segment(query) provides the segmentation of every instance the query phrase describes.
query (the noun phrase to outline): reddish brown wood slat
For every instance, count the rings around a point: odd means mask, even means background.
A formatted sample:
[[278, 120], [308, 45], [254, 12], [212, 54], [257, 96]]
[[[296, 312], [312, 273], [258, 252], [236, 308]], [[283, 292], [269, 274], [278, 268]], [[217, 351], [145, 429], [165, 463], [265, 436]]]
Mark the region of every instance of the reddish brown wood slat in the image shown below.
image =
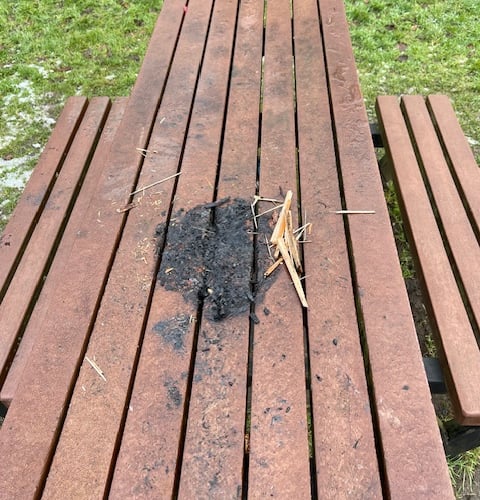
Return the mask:
[[86, 97], [75, 96], [67, 99], [65, 106], [32, 174], [16, 207], [0, 237], [0, 300], [2, 299], [14, 271], [37, 221], [44, 207], [45, 201], [55, 181], [55, 174], [60, 170], [87, 105]]
[[307, 313], [313, 411], [313, 440], [316, 462], [317, 492], [319, 498], [378, 498], [382, 496], [378, 463], [374, 440], [368, 393], [353, 294], [343, 218], [333, 212], [341, 208], [341, 203], [323, 51], [316, 1], [294, 2], [295, 58], [299, 148], [299, 163], [302, 204], [307, 213], [307, 221], [313, 224], [312, 235], [307, 238], [313, 241], [304, 245], [306, 288], [309, 306]]
[[[168, 208], [171, 197], [169, 190], [159, 187], [154, 190], [155, 194], [142, 197], [139, 206], [131, 211], [104, 296], [105, 305], [101, 308], [86, 356], [95, 356], [108, 378], [105, 385], [86, 362], [81, 372], [45, 490], [46, 495], [65, 493], [64, 476], [75, 473], [75, 478], [69, 486], [72, 493], [82, 491], [89, 495], [103, 495], [116, 436], [119, 428], [131, 371], [129, 367], [134, 356], [146, 308], [148, 289], [152, 281], [152, 261], [156, 244], [152, 239], [157, 224], [166, 218], [159, 213]], [[149, 151], [162, 151], [161, 155], [152, 153], [148, 156], [138, 185], [147, 185], [176, 171], [193, 92], [196, 74], [191, 71], [194, 40], [188, 37], [181, 40], [172, 70], [149, 146]], [[94, 404], [97, 409], [93, 418], [85, 425], [84, 416]], [[137, 253], [139, 241], [145, 250], [134, 263], [131, 256]], [[128, 334], [119, 347], [117, 333], [121, 329]], [[89, 463], [91, 467], [78, 467], [80, 455], [80, 463]], [[133, 275], [139, 278], [130, 283], [128, 277]], [[201, 54], [202, 45], [198, 43], [197, 56]], [[75, 464], [67, 458], [75, 455]], [[148, 265], [142, 262], [141, 258], [147, 258]], [[133, 311], [126, 316], [125, 310]], [[91, 388], [86, 395], [85, 388]]]
[[[240, 498], [242, 494], [248, 353], [249, 343], [249, 310], [238, 316], [226, 318], [220, 322], [213, 322], [203, 317], [199, 328], [201, 332], [195, 363], [178, 498]], [[236, 38], [223, 151], [220, 168], [220, 178], [216, 197], [222, 199], [226, 197], [251, 200], [256, 187], [256, 176], [258, 129], [258, 117], [260, 90], [263, 20], [263, 4], [254, 0], [241, 1], [239, 15], [239, 24]], [[253, 260], [253, 243], [249, 260]], [[250, 278], [249, 269], [245, 269], [246, 277]]]
[[[179, 292], [167, 290], [158, 284], [153, 297], [134, 386], [130, 404], [132, 411], [128, 415], [110, 493], [113, 498], [127, 495], [152, 496], [156, 498], [166, 498], [175, 494], [181, 464], [176, 461], [181, 459], [184, 415], [188, 408], [188, 386], [191, 361], [195, 354], [194, 334], [198, 303], [186, 302]], [[236, 2], [215, 3], [207, 41], [207, 48], [201, 71], [181, 166], [181, 172], [173, 206], [172, 225], [180, 210], [187, 210], [209, 202], [213, 199], [228, 80], [228, 66], [233, 38], [233, 23], [227, 21], [236, 13]], [[191, 17], [192, 25], [184, 31], [193, 37], [201, 52], [201, 45], [206, 38], [212, 2], [190, 1], [186, 21]], [[179, 324], [183, 325], [182, 345], [175, 346], [155, 330], [155, 324]], [[168, 233], [164, 252], [169, 252], [174, 243]], [[179, 59], [191, 67], [191, 54]], [[201, 231], [208, 227], [197, 226], [191, 231]], [[189, 51], [191, 46], [187, 43], [184, 50]]]
[[[85, 345], [85, 338], [96, 310], [106, 276], [125, 217], [115, 211], [133, 189], [141, 159], [137, 148], [145, 148], [162, 91], [176, 39], [171, 35], [177, 31], [184, 14], [183, 2], [172, 0], [161, 14], [143, 64], [105, 166], [72, 251], [71, 274], [66, 276], [56, 289], [58, 300], [49, 309], [50, 313], [39, 334], [41, 338], [34, 347], [29, 363], [23, 374], [16, 398], [11, 405], [0, 434], [0, 448], [8, 459], [4, 461], [0, 474], [0, 484], [6, 495], [32, 496], [41, 488], [58, 431]], [[38, 399], [50, 402], [41, 408], [43, 416], [38, 415]]]
[[[0, 393], [0, 400], [8, 406], [12, 400], [31, 351], [36, 340], [36, 333], [38, 329], [38, 325], [42, 325], [48, 310], [50, 299], [54, 296], [56, 283], [62, 275], [69, 272], [68, 263], [72, 246], [77, 236], [77, 228], [90, 201], [91, 194], [97, 183], [112, 141], [126, 104], [126, 99], [121, 99], [113, 105], [103, 129], [101, 137], [92, 160], [92, 164], [87, 173], [73, 210], [58, 248], [53, 262], [45, 281], [40, 295], [23, 334], [21, 342]], [[90, 106], [103, 103], [92, 99]]]
[[449, 159], [457, 182], [459, 191], [462, 193], [462, 198], [468, 207], [473, 220], [474, 220], [477, 232], [480, 232], [480, 178], [479, 169], [471, 149], [460, 126], [451, 103], [448, 97], [444, 95], [431, 95], [427, 97], [427, 103], [439, 136]]
[[[348, 227], [351, 243], [360, 315], [363, 322], [373, 385], [374, 407], [376, 412], [380, 447], [383, 454], [385, 490], [393, 498], [415, 497], [422, 494], [442, 498], [452, 498], [452, 491], [439, 432], [424, 371], [408, 300], [399, 264], [363, 101], [359, 86], [343, 2], [335, 0], [320, 0], [320, 7], [339, 160], [345, 197], [346, 208], [356, 210], [376, 210], [374, 215], [348, 215]], [[406, 447], [404, 443], [416, 443]]]
[[[281, 496], [285, 498], [306, 498], [311, 496], [305, 382], [305, 366], [303, 332], [303, 311], [288, 273], [282, 267], [275, 282], [266, 294], [262, 307], [269, 311], [268, 315], [260, 313], [260, 323], [254, 328], [250, 448], [248, 486], [250, 495], [255, 498], [270, 496]], [[271, 198], [279, 198], [290, 189], [296, 194], [297, 186], [293, 75], [293, 64], [290, 1], [267, 2], [266, 9], [266, 27], [263, 107], [261, 139], [260, 195]], [[297, 203], [295, 195], [291, 209], [297, 221]]]
[[82, 177], [89, 166], [89, 161], [107, 114], [110, 104], [109, 98], [95, 98], [87, 110], [62, 168], [48, 197], [40, 219], [37, 223], [8, 289], [0, 305], [0, 383], [3, 382], [11, 355], [23, 324], [27, 319], [38, 289], [43, 285], [43, 277], [49, 261], [55, 253], [58, 240], [62, 237], [64, 222], [69, 218], [72, 205], [75, 201]]
[[[44, 323], [50, 301], [55, 295], [54, 287], [65, 274], [69, 272], [70, 253], [86, 209], [90, 202], [90, 198], [103, 169], [113, 138], [123, 115], [127, 99], [119, 99], [113, 105], [92, 161], [92, 166], [87, 176], [73, 213], [66, 230], [41, 296], [38, 302], [27, 329], [31, 329], [33, 334], [37, 326]], [[81, 463], [84, 465], [68, 475], [63, 476], [61, 492], [47, 492], [49, 498], [61, 498], [70, 497], [72, 485], [77, 488], [73, 491], [73, 496], [81, 496], [81, 490], [77, 482], [81, 476], [81, 472], [91, 469], [84, 466], [89, 461], [80, 461], [80, 450], [84, 444], [84, 436], [79, 433], [75, 451], [70, 450], [70, 460], [76, 460], [77, 465]], [[21, 357], [14, 366], [14, 372], [9, 374], [5, 391], [15, 389], [33, 347], [33, 335], [29, 335], [32, 342], [26, 342], [26, 338], [22, 340], [20, 353]], [[95, 420], [96, 412], [92, 412], [93, 406], [91, 404], [83, 414], [83, 418], [77, 430], [83, 430], [86, 422], [90, 423]], [[114, 438], [111, 443], [99, 438], [97, 442], [102, 448], [114, 443]], [[95, 489], [89, 485], [87, 496], [95, 494]], [[106, 438], [106, 434], [104, 428], [99, 428], [102, 437]], [[84, 388], [84, 394], [87, 387], [92, 388], [86, 384]], [[65, 477], [69, 477], [71, 481], [65, 481]], [[85, 415], [89, 415], [89, 419], [85, 419]]]

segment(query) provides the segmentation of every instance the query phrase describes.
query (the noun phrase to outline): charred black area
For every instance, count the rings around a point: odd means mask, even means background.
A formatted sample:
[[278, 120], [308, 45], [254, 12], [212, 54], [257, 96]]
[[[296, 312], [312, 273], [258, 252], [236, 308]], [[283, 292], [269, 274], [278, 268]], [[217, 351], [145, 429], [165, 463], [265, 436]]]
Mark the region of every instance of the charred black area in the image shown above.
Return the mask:
[[[259, 228], [254, 227], [250, 203], [242, 198], [216, 205], [212, 204], [198, 206], [186, 212], [180, 211], [172, 217], [157, 279], [166, 289], [180, 292], [186, 301], [197, 303], [200, 297], [205, 305], [203, 313], [207, 319], [217, 321], [249, 311], [251, 302], [258, 300], [260, 294], [266, 290], [266, 285], [272, 281], [271, 276], [266, 283], [263, 279], [263, 273], [270, 263], [264, 237], [271, 234], [271, 221], [264, 217], [259, 220]], [[253, 250], [253, 232], [257, 232], [259, 244], [256, 259], [256, 273], [259, 277], [258, 283], [254, 275], [252, 254]], [[160, 244], [165, 233], [165, 226], [160, 224], [157, 228], [157, 236]]]

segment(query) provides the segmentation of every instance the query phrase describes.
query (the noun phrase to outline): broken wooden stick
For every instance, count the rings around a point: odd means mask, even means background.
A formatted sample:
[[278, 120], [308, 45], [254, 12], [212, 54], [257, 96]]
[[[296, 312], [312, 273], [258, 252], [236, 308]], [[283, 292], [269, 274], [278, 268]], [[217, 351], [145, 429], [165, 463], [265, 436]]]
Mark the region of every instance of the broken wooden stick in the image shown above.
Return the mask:
[[292, 191], [288, 191], [285, 197], [284, 203], [278, 219], [273, 231], [272, 235], [270, 240], [272, 244], [277, 244], [279, 238], [282, 237], [285, 230], [287, 214], [290, 209], [292, 199], [293, 195]]
[[283, 263], [283, 257], [279, 257], [264, 273], [264, 278], [268, 277], [268, 276], [274, 272], [277, 267]]
[[[293, 196], [292, 191], [288, 191], [281, 209], [278, 219], [271, 236], [270, 241], [275, 248], [274, 256], [275, 262], [265, 271], [264, 276], [269, 276], [281, 263], [285, 263], [303, 307], [308, 307], [305, 295], [298, 272], [302, 273], [302, 266], [298, 244], [298, 240], [293, 229], [293, 221], [292, 214], [290, 209]], [[300, 233], [304, 232], [308, 225], [305, 225]]]
[[295, 266], [283, 239], [278, 239], [277, 245], [285, 263], [293, 281], [296, 290], [303, 307], [308, 308], [308, 305], [300, 279], [295, 268]]
[[181, 175], [181, 171], [177, 173], [160, 180], [150, 184], [142, 187], [130, 193], [130, 197], [141, 192], [145, 190], [167, 181], [180, 175]]

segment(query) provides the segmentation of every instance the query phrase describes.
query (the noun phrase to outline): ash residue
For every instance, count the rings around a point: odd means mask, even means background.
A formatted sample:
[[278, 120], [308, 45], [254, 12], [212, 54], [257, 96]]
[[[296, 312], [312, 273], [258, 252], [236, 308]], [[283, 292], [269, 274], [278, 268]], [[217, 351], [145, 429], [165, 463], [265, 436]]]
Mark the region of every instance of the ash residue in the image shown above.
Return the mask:
[[190, 322], [188, 317], [185, 315], [178, 315], [173, 318], [156, 323], [153, 328], [153, 331], [161, 336], [165, 342], [171, 345], [176, 350], [182, 350], [184, 347], [184, 341], [188, 328]]
[[[216, 206], [198, 206], [185, 213], [181, 212], [174, 216], [168, 229], [167, 240], [158, 277], [159, 281], [166, 289], [180, 291], [186, 300], [197, 303], [199, 298], [204, 299], [204, 315], [211, 320], [218, 320], [247, 311], [254, 298], [252, 291], [253, 238], [252, 234], [254, 230], [250, 205], [248, 201], [236, 199], [229, 203]], [[258, 270], [257, 275], [263, 278], [263, 273], [269, 264], [264, 234], [268, 236], [271, 232], [269, 220], [262, 218], [258, 231], [258, 250], [256, 259]], [[156, 230], [160, 243], [166, 228], [161, 224]], [[255, 294], [265, 290], [265, 286], [254, 283]]]

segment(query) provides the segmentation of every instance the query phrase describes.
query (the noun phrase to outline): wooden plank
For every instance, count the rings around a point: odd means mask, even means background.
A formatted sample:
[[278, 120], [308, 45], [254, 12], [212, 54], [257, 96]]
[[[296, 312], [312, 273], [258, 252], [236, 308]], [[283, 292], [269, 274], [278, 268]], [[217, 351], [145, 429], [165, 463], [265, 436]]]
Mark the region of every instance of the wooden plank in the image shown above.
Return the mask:
[[[411, 244], [422, 272], [428, 304], [439, 338], [441, 348], [447, 368], [447, 378], [459, 420], [465, 422], [478, 422], [479, 381], [472, 370], [472, 366], [479, 366], [480, 354], [446, 250], [435, 217], [405, 122], [397, 101], [394, 97], [383, 97], [377, 102], [388, 143], [388, 148], [393, 159], [399, 194], [407, 221]], [[411, 106], [415, 106], [415, 113], [421, 115], [427, 112], [421, 96], [420, 101], [416, 99], [408, 99], [405, 105], [409, 107], [409, 122], [412, 126], [414, 133], [422, 136], [417, 139], [424, 168], [429, 170], [428, 176], [443, 215], [447, 224], [453, 223], [446, 212], [463, 211], [463, 207], [452, 207], [452, 194], [441, 190], [435, 177], [435, 167], [443, 169], [443, 173], [449, 176], [448, 167], [438, 155], [442, 153], [424, 142], [433, 131], [424, 123], [416, 123]], [[462, 234], [460, 243], [468, 244], [468, 238]], [[445, 207], [439, 196], [450, 202]], [[463, 212], [463, 224], [467, 218]], [[405, 147], [400, 150], [397, 144]], [[432, 155], [430, 160], [425, 155]], [[452, 229], [447, 225], [446, 231]], [[452, 180], [443, 179], [446, 183]]]
[[323, 51], [316, 0], [294, 2], [295, 57], [299, 152], [299, 163], [302, 203], [307, 212], [305, 222], [312, 223], [311, 243], [303, 244], [306, 289], [309, 305], [307, 313], [313, 419], [313, 442], [316, 464], [317, 493], [319, 498], [382, 498], [379, 468], [375, 446], [367, 385], [353, 293], [343, 217], [334, 212], [341, 208], [341, 203]]
[[[452, 491], [440, 436], [424, 370], [408, 299], [400, 268], [363, 100], [359, 86], [343, 3], [339, 0], [320, 0], [320, 8], [338, 153], [346, 208], [353, 210], [375, 210], [374, 215], [352, 215], [346, 217], [352, 252], [356, 296], [365, 337], [372, 383], [372, 394], [380, 449], [383, 455], [385, 492], [393, 498], [413, 497], [422, 494], [438, 498], [452, 498]], [[404, 446], [413, 442], [416, 446]]]
[[[184, 14], [182, 2], [173, 0], [162, 11], [144, 61], [103, 171], [72, 250], [71, 271], [57, 287], [57, 300], [49, 309], [47, 319], [38, 333], [42, 339], [35, 345], [19, 385], [15, 400], [11, 404], [0, 434], [0, 448], [7, 457], [0, 472], [0, 485], [7, 496], [17, 495], [31, 497], [41, 490], [62, 421], [64, 417], [75, 378], [82, 361], [90, 326], [97, 311], [111, 262], [126, 215], [117, 213], [116, 208], [123, 205], [134, 188], [142, 158], [137, 148], [146, 148], [155, 115], [162, 94], [176, 40], [171, 34], [178, 31]], [[49, 402], [39, 412], [38, 400]]]
[[480, 180], [479, 169], [470, 146], [467, 141], [455, 114], [455, 112], [448, 97], [444, 95], [430, 95], [427, 99], [427, 104], [445, 152], [449, 160], [457, 186], [468, 209], [469, 214], [473, 222], [478, 239], [480, 232]]
[[[250, 310], [214, 323], [203, 317], [199, 329], [201, 333], [196, 354], [186, 433], [179, 491], [179, 498], [239, 498], [246, 494], [243, 484], [244, 446], [247, 391]], [[256, 175], [261, 69], [263, 18], [263, 4], [254, 0], [243, 0], [240, 5], [228, 105], [227, 118], [217, 194], [218, 199], [225, 198], [251, 200], [256, 188]], [[251, 268], [242, 268], [243, 280], [250, 281]], [[246, 260], [253, 263], [253, 243]], [[232, 224], [236, 221], [228, 222], [216, 219], [219, 223]]]
[[[166, 498], [177, 495], [184, 434], [184, 420], [187, 414], [191, 379], [189, 372], [195, 356], [195, 334], [199, 299], [196, 293], [187, 303], [179, 291], [169, 290], [158, 282], [153, 296], [132, 394], [129, 405], [133, 409], [128, 414], [113, 477], [110, 493], [113, 498], [133, 495]], [[184, 27], [187, 38], [179, 61], [184, 61], [187, 69], [192, 67], [192, 45], [197, 51], [200, 58], [204, 42], [207, 44], [197, 88], [176, 192], [163, 257], [171, 251], [175, 256], [174, 226], [182, 216], [181, 212], [213, 201], [228, 81], [228, 72], [234, 24], [227, 21], [236, 11], [236, 1], [216, 2], [214, 9], [211, 1], [201, 0], [189, 3], [186, 21], [192, 23]], [[208, 216], [198, 222], [192, 230], [201, 232], [208, 229]], [[159, 273], [165, 273], [166, 269], [162, 262]], [[210, 27], [209, 20], [212, 11]]]
[[[303, 311], [288, 273], [280, 269], [276, 280], [266, 294], [263, 305], [269, 312], [268, 316], [262, 313], [260, 323], [254, 327], [250, 447], [248, 478], [249, 493], [252, 497], [281, 496], [285, 498], [306, 498], [311, 496], [311, 485], [308, 442], [303, 325]], [[260, 169], [260, 195], [271, 198], [282, 198], [290, 188], [295, 193], [292, 210], [297, 225], [297, 185], [292, 40], [290, 1], [282, 0], [266, 3], [266, 22]]]
[[[34, 344], [35, 334], [39, 324], [43, 324], [47, 313], [50, 300], [54, 294], [53, 288], [62, 276], [69, 272], [69, 258], [79, 225], [84, 215], [84, 208], [88, 206], [92, 192], [97, 184], [117, 128], [122, 117], [127, 100], [119, 99], [113, 104], [101, 137], [96, 149], [91, 168], [88, 173], [63, 238], [61, 242], [55, 259], [36, 307], [33, 312], [19, 351], [19, 355], [10, 373], [2, 392], [11, 400], [14, 396], [15, 390]], [[61, 494], [69, 495], [71, 481], [66, 481], [66, 477], [77, 480], [79, 473], [78, 469], [73, 475], [63, 477]], [[87, 410], [83, 415], [83, 424], [95, 419], [95, 414], [90, 406], [90, 414]], [[79, 458], [79, 452], [72, 452], [69, 459]], [[99, 440], [100, 446], [107, 447], [108, 440]], [[89, 486], [89, 493], [93, 493], [95, 488], [92, 482]], [[76, 444], [80, 448], [84, 442], [79, 438]], [[77, 465], [88, 463], [77, 461]], [[80, 489], [76, 489], [76, 494], [80, 495]], [[82, 471], [86, 468], [82, 466], [78, 468]], [[101, 428], [102, 436], [106, 435]], [[89, 417], [85, 418], [88, 413]]]
[[0, 237], [0, 300], [2, 300], [12, 276], [44, 207], [49, 194], [56, 180], [56, 175], [61, 169], [63, 163], [87, 106], [87, 101], [85, 97], [76, 96], [68, 98], [54, 129], [47, 143], [16, 207]]
[[43, 282], [44, 275], [48, 273], [48, 265], [55, 253], [58, 242], [62, 235], [82, 182], [83, 176], [89, 167], [89, 163], [110, 105], [109, 98], [97, 98], [88, 107], [63, 166], [49, 195], [41, 216], [37, 223], [8, 289], [0, 305], [0, 322], [1, 326], [0, 343], [0, 385], [4, 380], [7, 369], [13, 354], [18, 337], [22, 334], [22, 327], [27, 320]]
[[[45, 279], [42, 290], [23, 333], [22, 340], [19, 346], [0, 393], [0, 401], [9, 406], [13, 398], [36, 339], [36, 333], [38, 329], [38, 325], [42, 325], [45, 320], [50, 300], [55, 294], [56, 283], [64, 274], [69, 272], [69, 259], [72, 246], [77, 236], [77, 228], [90, 201], [91, 194], [97, 183], [103, 167], [105, 157], [108, 153], [126, 104], [126, 98], [114, 103], [110, 111], [92, 160], [92, 166], [87, 173], [70, 218], [68, 222], [51, 267]], [[91, 106], [103, 103], [92, 98]]]

